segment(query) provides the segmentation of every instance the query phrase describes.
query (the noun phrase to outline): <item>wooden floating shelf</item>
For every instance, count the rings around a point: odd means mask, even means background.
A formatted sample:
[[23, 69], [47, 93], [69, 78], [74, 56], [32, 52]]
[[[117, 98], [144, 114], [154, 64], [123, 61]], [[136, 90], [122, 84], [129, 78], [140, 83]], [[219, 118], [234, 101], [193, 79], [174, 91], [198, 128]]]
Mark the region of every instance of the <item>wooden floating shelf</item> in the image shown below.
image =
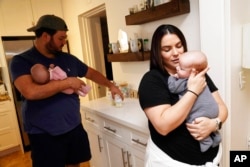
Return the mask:
[[145, 51], [147, 52], [133, 52], [123, 53], [113, 54], [109, 54], [107, 55], [108, 61], [109, 62], [125, 62], [138, 61], [142, 61], [149, 60], [150, 56], [150, 51]]
[[190, 4], [189, 0], [172, 0], [172, 1], [150, 8], [146, 10], [141, 11], [136, 13], [125, 16], [126, 24], [127, 25], [137, 25], [142, 24], [161, 19], [175, 16], [185, 14], [190, 12]]

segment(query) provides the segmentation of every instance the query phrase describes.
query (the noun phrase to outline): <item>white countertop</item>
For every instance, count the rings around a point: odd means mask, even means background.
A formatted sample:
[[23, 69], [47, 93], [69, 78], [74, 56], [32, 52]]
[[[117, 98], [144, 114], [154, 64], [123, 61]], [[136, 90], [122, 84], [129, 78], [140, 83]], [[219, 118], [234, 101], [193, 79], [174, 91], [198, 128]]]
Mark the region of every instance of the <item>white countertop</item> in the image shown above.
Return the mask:
[[148, 125], [147, 119], [145, 114], [141, 108], [139, 104], [139, 103], [138, 99], [132, 98], [126, 98], [124, 99], [122, 107], [117, 107], [111, 104], [111, 102], [108, 98], [105, 97], [86, 102], [81, 103], [81, 108], [90, 112], [92, 112], [102, 117], [106, 118], [126, 126], [144, 133], [149, 134]]

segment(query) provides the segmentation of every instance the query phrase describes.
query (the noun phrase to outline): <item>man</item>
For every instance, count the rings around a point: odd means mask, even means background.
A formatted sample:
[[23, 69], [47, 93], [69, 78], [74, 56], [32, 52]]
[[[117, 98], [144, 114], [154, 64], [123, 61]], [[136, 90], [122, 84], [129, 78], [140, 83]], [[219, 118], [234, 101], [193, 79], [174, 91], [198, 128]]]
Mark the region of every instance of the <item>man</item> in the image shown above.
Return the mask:
[[[68, 28], [63, 19], [53, 15], [45, 15], [40, 18], [35, 26], [26, 30], [35, 32], [36, 38], [33, 48], [21, 54], [14, 57], [11, 62], [10, 68], [12, 77], [15, 87], [19, 90], [23, 97], [22, 110], [24, 127], [28, 134], [31, 146], [32, 158], [33, 167], [79, 167], [81, 162], [90, 160], [91, 156], [87, 134], [81, 123], [80, 106], [80, 101], [77, 93], [85, 83], [76, 77], [84, 77], [109, 88], [113, 95], [118, 94], [123, 98], [121, 91], [112, 83], [100, 73], [82, 62], [74, 56], [67, 53], [62, 52], [62, 48], [66, 42]], [[38, 84], [32, 80], [30, 72], [31, 66], [37, 63], [41, 63], [47, 67], [51, 64], [57, 65], [65, 71], [68, 77], [63, 80], [51, 81], [46, 84]], [[62, 91], [69, 88], [73, 89], [75, 93], [71, 94], [64, 94]]]

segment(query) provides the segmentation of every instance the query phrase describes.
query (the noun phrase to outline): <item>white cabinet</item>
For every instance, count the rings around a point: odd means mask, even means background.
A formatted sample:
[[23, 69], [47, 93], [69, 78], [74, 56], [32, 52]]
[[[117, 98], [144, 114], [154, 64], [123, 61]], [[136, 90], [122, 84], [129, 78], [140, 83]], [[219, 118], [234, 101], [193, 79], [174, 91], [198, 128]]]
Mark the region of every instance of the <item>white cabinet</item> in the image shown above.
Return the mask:
[[145, 150], [147, 143], [148, 136], [133, 129], [129, 128], [125, 126], [107, 119], [104, 119], [104, 138], [105, 146], [107, 150], [109, 163], [109, 167], [114, 167], [118, 166], [123, 167], [143, 167], [144, 165], [144, 158]]
[[127, 158], [131, 161], [128, 161], [129, 164], [133, 163], [131, 164], [133, 165], [128, 167], [144, 167], [144, 161], [145, 151], [143, 150], [144, 151], [138, 150], [139, 149], [133, 147], [129, 147], [128, 151], [127, 149], [128, 155], [129, 157]]
[[83, 123], [86, 130], [88, 134], [90, 142], [92, 155], [91, 163], [91, 167], [144, 167], [144, 160], [145, 150], [147, 143], [148, 137], [149, 135], [120, 123], [119, 121], [113, 121], [115, 120], [105, 118], [93, 112], [85, 110], [82, 114], [83, 116]]
[[121, 140], [116, 139], [108, 135], [105, 135], [105, 148], [107, 149], [108, 157], [109, 167], [118, 167], [116, 166], [123, 167], [144, 167], [144, 158], [145, 150], [141, 150], [133, 147], [132, 146], [126, 143]]
[[33, 33], [29, 32], [27, 32], [27, 29], [35, 24], [41, 15], [48, 14], [54, 14], [60, 17], [63, 17], [62, 7], [61, 2], [61, 0], [1, 0], [0, 3], [0, 30], [1, 36], [13, 36], [30, 35], [34, 35]]
[[144, 163], [145, 149], [147, 145], [148, 137], [148, 135], [139, 132], [134, 130], [130, 130], [130, 137], [129, 141], [130, 149], [129, 151], [131, 154], [133, 165], [133, 167], [135, 166], [138, 167], [144, 167]]
[[112, 136], [105, 135], [105, 147], [107, 150], [107, 152], [109, 167], [127, 167], [129, 165], [129, 161], [130, 157], [128, 154], [129, 154], [127, 147], [127, 145], [121, 141], [111, 137]]
[[94, 130], [87, 128], [88, 136], [90, 142], [90, 146], [92, 155], [91, 162], [91, 167], [108, 167], [107, 162], [105, 158], [105, 154], [103, 138], [102, 134], [95, 130]]
[[3, 101], [1, 102], [0, 103], [0, 151], [4, 151], [5, 150], [19, 145], [18, 135], [18, 131], [15, 122], [16, 124], [15, 114], [15, 110], [11, 101]]
[[100, 129], [100, 125], [101, 125], [99, 118], [95, 115], [89, 112], [83, 112], [82, 115], [83, 123], [84, 127], [86, 130], [87, 131], [90, 144], [91, 152], [92, 156], [90, 164], [91, 164], [91, 167], [108, 167], [106, 157], [106, 153], [104, 149], [104, 146], [103, 135]]

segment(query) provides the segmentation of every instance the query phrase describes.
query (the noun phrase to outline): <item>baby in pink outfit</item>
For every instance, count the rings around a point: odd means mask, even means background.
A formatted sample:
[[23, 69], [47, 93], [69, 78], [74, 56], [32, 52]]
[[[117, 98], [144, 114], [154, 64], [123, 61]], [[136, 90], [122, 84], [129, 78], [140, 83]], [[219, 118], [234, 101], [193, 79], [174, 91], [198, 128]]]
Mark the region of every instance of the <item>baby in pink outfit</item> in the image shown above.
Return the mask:
[[[39, 84], [44, 84], [50, 81], [51, 80], [62, 80], [66, 78], [67, 78], [67, 74], [58, 66], [53, 66], [55, 65], [51, 64], [49, 69], [47, 69], [44, 65], [40, 64], [36, 64], [32, 66], [31, 71], [31, 75], [34, 81]], [[86, 94], [90, 91], [91, 87], [87, 85], [86, 86], [82, 85], [81, 90], [78, 91], [78, 94], [81, 96], [86, 96]], [[67, 89], [63, 91], [62, 92], [66, 94], [70, 94], [74, 93], [74, 90], [72, 89]]]

